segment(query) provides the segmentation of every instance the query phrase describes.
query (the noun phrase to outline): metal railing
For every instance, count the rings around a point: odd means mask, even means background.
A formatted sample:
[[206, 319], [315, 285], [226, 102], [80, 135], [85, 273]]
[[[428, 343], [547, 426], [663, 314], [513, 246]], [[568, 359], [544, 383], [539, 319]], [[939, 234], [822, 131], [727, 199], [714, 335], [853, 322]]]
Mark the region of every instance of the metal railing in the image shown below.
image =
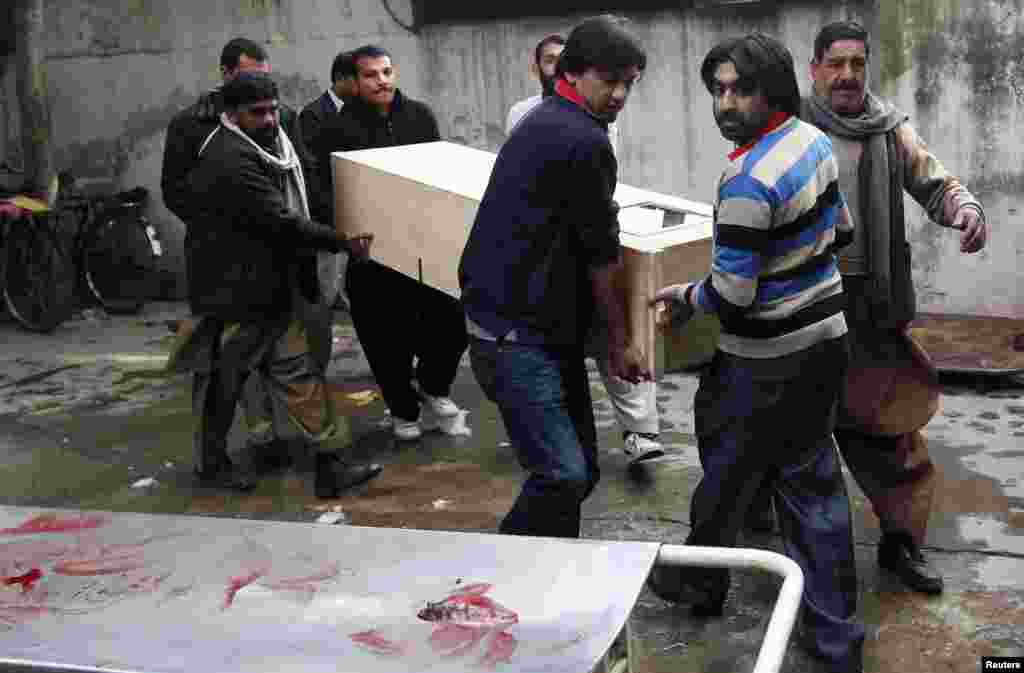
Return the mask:
[[780, 670], [797, 616], [803, 591], [804, 579], [802, 571], [793, 560], [779, 553], [747, 548], [730, 548], [672, 545], [661, 545], [654, 565], [675, 566], [691, 566], [742, 569], [755, 569], [769, 571], [782, 577], [783, 581], [752, 673], [776, 673]]

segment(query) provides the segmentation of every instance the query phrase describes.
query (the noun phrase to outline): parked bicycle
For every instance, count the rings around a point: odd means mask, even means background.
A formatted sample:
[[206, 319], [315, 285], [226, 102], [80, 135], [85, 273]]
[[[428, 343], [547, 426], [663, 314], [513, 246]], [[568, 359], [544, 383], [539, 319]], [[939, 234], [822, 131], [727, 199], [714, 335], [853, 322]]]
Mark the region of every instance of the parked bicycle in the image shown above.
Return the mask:
[[109, 196], [89, 197], [77, 194], [71, 189], [63, 190], [54, 209], [23, 198], [17, 202], [8, 198], [0, 222], [0, 246], [3, 250], [1, 279], [5, 304], [12, 316], [25, 327], [34, 331], [49, 332], [70, 316], [77, 304], [80, 294], [112, 313], [136, 313], [152, 294], [156, 262], [163, 252], [156, 230], [143, 213], [149, 193], [142, 187]]
[[[49, 332], [69, 316], [74, 308], [75, 282], [74, 265], [66, 246], [59, 240], [61, 213], [48, 209], [46, 202], [5, 190], [0, 196], [0, 283], [3, 291], [3, 301], [12, 317], [25, 327], [34, 331]], [[4, 164], [5, 187], [13, 187], [22, 172]]]
[[68, 197], [60, 208], [76, 210], [80, 218], [75, 253], [81, 283], [88, 294], [87, 298], [97, 303], [110, 313], [136, 313], [153, 294], [157, 262], [164, 252], [156, 230], [144, 214], [149, 195], [145, 188], [139, 187], [107, 197]]

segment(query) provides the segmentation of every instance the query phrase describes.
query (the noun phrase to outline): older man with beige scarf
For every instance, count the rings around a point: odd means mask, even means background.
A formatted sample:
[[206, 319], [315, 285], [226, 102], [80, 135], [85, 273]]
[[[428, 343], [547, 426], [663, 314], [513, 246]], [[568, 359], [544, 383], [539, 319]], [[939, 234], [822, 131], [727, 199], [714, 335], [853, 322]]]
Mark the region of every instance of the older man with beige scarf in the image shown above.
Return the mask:
[[[843, 457], [879, 517], [882, 533], [877, 562], [913, 590], [934, 595], [943, 592], [943, 579], [921, 554], [935, 487], [935, 471], [921, 430], [937, 407], [938, 389], [935, 374], [926, 356], [907, 334], [907, 327], [915, 315], [915, 300], [904, 212], [904, 189], [925, 209], [932, 222], [961, 231], [961, 252], [973, 253], [983, 249], [989, 232], [981, 204], [928, 150], [907, 121], [908, 117], [868, 90], [869, 35], [863, 27], [853, 22], [838, 22], [825, 26], [816, 37], [812, 64], [813, 95], [805, 99], [801, 116], [830, 134], [839, 168], [839, 182], [855, 223], [853, 243], [841, 253], [840, 267], [848, 300], [846, 315], [851, 339], [852, 357], [836, 437]], [[886, 411], [883, 391], [900, 387], [897, 397]]]
[[323, 443], [335, 433], [334, 405], [327, 394], [324, 372], [312, 349], [322, 335], [323, 289], [317, 275], [316, 255], [320, 251], [337, 252], [350, 246], [332, 227], [310, 220], [303, 170], [294, 147], [280, 126], [277, 87], [265, 73], [241, 74], [223, 87], [225, 110], [216, 129], [203, 143], [196, 168], [188, 176], [192, 201], [186, 244], [190, 310], [198, 320], [195, 330], [180, 339], [169, 366], [194, 373], [193, 403], [198, 422], [196, 471], [201, 484], [247, 490], [252, 482], [237, 470], [227, 455], [227, 436], [244, 386], [259, 387], [265, 408], [245, 410], [251, 415], [265, 415], [276, 438], [294, 437], [316, 446], [316, 495], [334, 498], [342, 489], [370, 480], [382, 471], [379, 465], [348, 465]]

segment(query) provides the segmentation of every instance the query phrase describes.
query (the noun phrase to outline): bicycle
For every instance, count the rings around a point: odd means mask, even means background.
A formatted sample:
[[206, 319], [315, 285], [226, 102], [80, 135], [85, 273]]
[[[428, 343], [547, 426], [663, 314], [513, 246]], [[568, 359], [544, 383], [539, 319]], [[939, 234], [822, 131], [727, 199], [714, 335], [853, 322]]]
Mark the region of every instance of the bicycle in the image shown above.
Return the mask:
[[[74, 266], [66, 246], [62, 245], [59, 234], [62, 213], [49, 209], [44, 202], [4, 190], [0, 196], [0, 248], [4, 252], [0, 263], [0, 283], [3, 289], [3, 300], [10, 315], [25, 328], [40, 332], [50, 332], [69, 316], [74, 307], [75, 281]], [[10, 175], [17, 175], [21, 172], [4, 163], [3, 170]]]
[[98, 304], [110, 313], [121, 314], [137, 313], [152, 294], [156, 262], [163, 254], [162, 244], [155, 229], [143, 212], [148, 200], [148, 189], [137, 187], [111, 196], [89, 197], [73, 196], [65, 198], [62, 207], [77, 212], [80, 219], [75, 251], [80, 281], [90, 300]]
[[[82, 294], [112, 313], [137, 313], [150, 295], [156, 259], [162, 256], [162, 247], [155, 229], [142, 213], [149, 193], [142, 187], [109, 196], [87, 197], [76, 194], [70, 186], [58, 198], [56, 208], [46, 209], [45, 204], [22, 198], [20, 202], [29, 208], [7, 208], [0, 229], [0, 243], [3, 249], [1, 280], [5, 304], [12, 316], [27, 329], [48, 333], [70, 316], [76, 305], [77, 295]], [[61, 230], [70, 232], [73, 240], [66, 246], [61, 240]]]

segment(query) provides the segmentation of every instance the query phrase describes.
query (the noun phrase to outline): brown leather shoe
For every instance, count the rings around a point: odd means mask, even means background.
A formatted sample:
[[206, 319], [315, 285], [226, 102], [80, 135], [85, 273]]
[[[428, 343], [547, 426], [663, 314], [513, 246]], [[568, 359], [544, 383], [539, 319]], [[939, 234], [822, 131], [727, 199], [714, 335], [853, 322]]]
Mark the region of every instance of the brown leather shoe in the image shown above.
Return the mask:
[[885, 533], [878, 547], [878, 562], [880, 567], [893, 573], [909, 588], [917, 592], [934, 595], [941, 594], [944, 588], [943, 578], [924, 557], [920, 549], [913, 541], [909, 533]]

